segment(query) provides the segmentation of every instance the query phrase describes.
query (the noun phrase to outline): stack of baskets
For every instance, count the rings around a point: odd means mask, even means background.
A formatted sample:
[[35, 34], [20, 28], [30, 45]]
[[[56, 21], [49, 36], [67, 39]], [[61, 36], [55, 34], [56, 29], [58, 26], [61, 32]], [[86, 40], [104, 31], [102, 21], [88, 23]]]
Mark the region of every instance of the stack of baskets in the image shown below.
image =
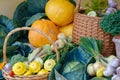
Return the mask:
[[[7, 63], [6, 50], [7, 43], [9, 38], [10, 38], [10, 36], [16, 32], [23, 30], [32, 30], [37, 32], [41, 34], [47, 38], [49, 39], [47, 40], [50, 40], [54, 47], [56, 54], [56, 59], [58, 62], [59, 58], [59, 54], [57, 49], [54, 43], [54, 42], [48, 35], [41, 31], [37, 29], [28, 27], [20, 27], [22, 28], [17, 28], [8, 33], [8, 34], [5, 39], [3, 47], [3, 58], [5, 63]], [[4, 69], [3, 67], [2, 72], [2, 73], [5, 79], [8, 80], [48, 80], [48, 77], [49, 73], [47, 74], [41, 75], [37, 75], [25, 76], [21, 76], [23, 75], [19, 76], [15, 75], [16, 76], [12, 77], [8, 74], [10, 73], [7, 73]]]

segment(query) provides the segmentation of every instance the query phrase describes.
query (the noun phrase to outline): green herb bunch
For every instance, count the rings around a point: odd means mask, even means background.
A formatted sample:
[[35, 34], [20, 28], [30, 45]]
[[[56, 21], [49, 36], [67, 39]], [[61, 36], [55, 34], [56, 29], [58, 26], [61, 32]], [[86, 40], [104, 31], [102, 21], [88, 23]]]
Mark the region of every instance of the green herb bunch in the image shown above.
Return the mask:
[[89, 2], [85, 3], [85, 7], [86, 7], [85, 13], [87, 13], [91, 11], [93, 11], [97, 12], [98, 16], [102, 16], [105, 12], [107, 7], [108, 7], [108, 0], [90, 0], [90, 4]]
[[101, 29], [102, 29], [106, 32], [111, 34], [112, 35], [116, 35], [120, 34], [120, 10], [117, 10], [117, 11], [111, 14], [104, 16], [100, 21], [100, 25]]

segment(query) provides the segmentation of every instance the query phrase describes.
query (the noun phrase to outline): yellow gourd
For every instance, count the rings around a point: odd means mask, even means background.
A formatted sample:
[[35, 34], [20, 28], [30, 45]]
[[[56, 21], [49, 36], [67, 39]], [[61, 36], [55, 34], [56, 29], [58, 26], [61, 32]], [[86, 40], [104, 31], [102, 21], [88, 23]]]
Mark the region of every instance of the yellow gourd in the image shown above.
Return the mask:
[[47, 71], [51, 71], [53, 67], [54, 67], [56, 63], [55, 60], [51, 59], [49, 59], [45, 61], [44, 65], [44, 69], [49, 70]]
[[47, 71], [49, 70], [43, 69], [41, 69], [38, 73], [38, 75], [42, 75], [50, 73]]
[[24, 74], [24, 76], [28, 76], [32, 75], [32, 71], [31, 70], [27, 70]]
[[42, 68], [42, 64], [38, 61], [32, 61], [29, 65], [29, 70], [30, 70], [34, 73], [40, 72], [38, 71]]
[[62, 33], [63, 33], [67, 36], [72, 36], [73, 24], [73, 23], [69, 24], [67, 26], [59, 27], [59, 32]]
[[16, 75], [21, 75], [26, 71], [26, 67], [24, 63], [20, 62], [17, 62], [17, 63], [13, 65], [12, 70]]
[[97, 78], [98, 77], [102, 77], [103, 75], [103, 73], [105, 69], [105, 67], [102, 67], [98, 69], [96, 73]]
[[68, 1], [70, 0], [49, 0], [46, 5], [45, 8], [45, 12], [49, 19], [50, 19], [56, 24], [60, 26], [65, 26], [72, 22], [73, 21], [74, 13], [75, 6], [70, 2]]

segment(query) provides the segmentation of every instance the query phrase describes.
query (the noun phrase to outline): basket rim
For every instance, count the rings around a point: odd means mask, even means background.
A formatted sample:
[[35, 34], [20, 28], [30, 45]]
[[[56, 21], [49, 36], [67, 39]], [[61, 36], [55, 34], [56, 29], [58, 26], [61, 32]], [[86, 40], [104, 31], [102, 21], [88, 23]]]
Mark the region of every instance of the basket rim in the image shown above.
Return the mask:
[[87, 14], [83, 14], [79, 12], [78, 12], [74, 14], [74, 16], [78, 15], [81, 16], [94, 19], [101, 19], [101, 17], [96, 16], [96, 17], [85, 15]]

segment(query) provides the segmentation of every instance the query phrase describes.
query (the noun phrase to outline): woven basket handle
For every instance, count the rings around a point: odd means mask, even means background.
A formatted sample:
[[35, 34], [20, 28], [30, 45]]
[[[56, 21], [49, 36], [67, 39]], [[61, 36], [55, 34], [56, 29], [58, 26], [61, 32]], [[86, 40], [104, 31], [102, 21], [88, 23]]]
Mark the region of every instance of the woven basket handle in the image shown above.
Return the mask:
[[79, 12], [80, 10], [80, 8], [81, 0], [74, 0], [76, 4], [75, 12]]
[[11, 36], [13, 34], [16, 32], [24, 30], [30, 30], [35, 31], [43, 35], [53, 44], [56, 54], [56, 59], [58, 63], [59, 57], [59, 53], [57, 49], [55, 43], [54, 45], [54, 41], [51, 39], [52, 38], [45, 33], [40, 30], [34, 28], [26, 27], [20, 27], [22, 28], [17, 28], [9, 32], [7, 36], [6, 35], [3, 47], [3, 59], [5, 63], [7, 63], [6, 50], [8, 40]]

